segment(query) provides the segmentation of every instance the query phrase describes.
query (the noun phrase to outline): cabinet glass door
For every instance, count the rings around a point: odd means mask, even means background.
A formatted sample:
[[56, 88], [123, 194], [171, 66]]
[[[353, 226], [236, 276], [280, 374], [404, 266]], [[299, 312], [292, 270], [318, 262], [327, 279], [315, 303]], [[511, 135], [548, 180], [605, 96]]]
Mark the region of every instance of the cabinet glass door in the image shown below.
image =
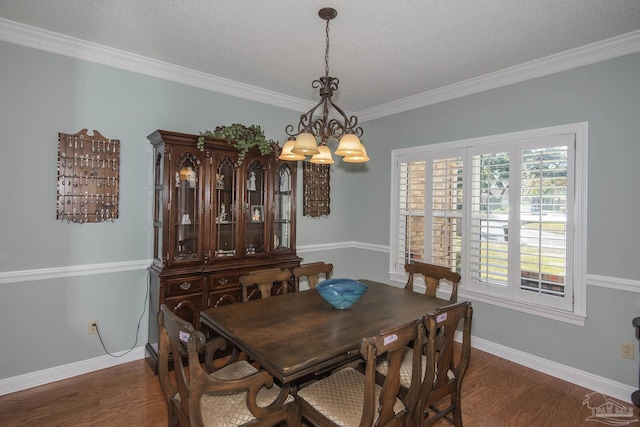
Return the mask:
[[250, 256], [257, 254], [265, 254], [267, 251], [265, 240], [266, 231], [265, 224], [267, 211], [265, 210], [266, 180], [266, 169], [264, 164], [260, 161], [256, 159], [249, 163], [246, 170], [246, 187], [245, 210], [246, 214], [245, 219], [245, 240], [244, 245], [245, 255]]
[[199, 215], [201, 163], [193, 153], [184, 153], [177, 161], [175, 165], [175, 182], [172, 206], [173, 210], [172, 215], [174, 227], [174, 261], [192, 261], [200, 258], [200, 235], [199, 231], [200, 221]]
[[275, 252], [289, 251], [291, 248], [291, 237], [292, 223], [291, 219], [292, 195], [293, 186], [291, 169], [285, 164], [281, 164], [276, 171], [274, 193], [274, 225], [273, 248]]
[[153, 244], [154, 252], [153, 256], [155, 261], [160, 263], [163, 255], [163, 202], [162, 204], [164, 190], [163, 157], [162, 150], [155, 149], [156, 159], [154, 170], [154, 195], [153, 218], [153, 235], [154, 242]]
[[214, 218], [214, 254], [216, 258], [234, 257], [238, 255], [238, 197], [237, 168], [235, 159], [225, 156], [218, 161], [215, 173], [213, 214]]

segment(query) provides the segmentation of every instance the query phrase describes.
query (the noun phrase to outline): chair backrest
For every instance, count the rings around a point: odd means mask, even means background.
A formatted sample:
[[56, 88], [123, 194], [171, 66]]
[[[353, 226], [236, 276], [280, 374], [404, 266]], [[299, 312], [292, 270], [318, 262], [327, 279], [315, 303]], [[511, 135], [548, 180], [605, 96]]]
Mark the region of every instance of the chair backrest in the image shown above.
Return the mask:
[[424, 278], [426, 289], [425, 294], [431, 296], [436, 296], [436, 290], [442, 279], [449, 280], [452, 284], [452, 290], [450, 298], [450, 302], [457, 302], [458, 283], [460, 282], [461, 278], [460, 274], [452, 271], [447, 267], [421, 262], [412, 262], [414, 263], [405, 264], [405, 270], [409, 275], [405, 289], [414, 290], [414, 276], [417, 274], [422, 274]]
[[[360, 425], [376, 425], [380, 426], [395, 425], [409, 425], [413, 415], [413, 408], [418, 400], [421, 382], [422, 362], [421, 351], [425, 337], [423, 322], [416, 320], [402, 325], [383, 330], [376, 336], [363, 340], [360, 351], [365, 363], [365, 395], [363, 415]], [[395, 405], [400, 396], [400, 369], [407, 346], [412, 342], [414, 343], [413, 370], [411, 384], [405, 402], [405, 409], [396, 413]], [[375, 393], [376, 379], [376, 367], [381, 357], [386, 358], [389, 366], [387, 374], [382, 385], [379, 401], [380, 408], [376, 411]]]
[[329, 279], [333, 269], [333, 264], [329, 263], [329, 264], [322, 262], [311, 263], [305, 264], [293, 269], [293, 274], [295, 281], [296, 290], [299, 290], [300, 277], [306, 277], [309, 284], [309, 288], [314, 289], [318, 282], [321, 274], [324, 274], [325, 279]]
[[[245, 302], [248, 300], [270, 298], [274, 282], [281, 282], [281, 287], [280, 288], [283, 294], [288, 293], [288, 285], [287, 281], [291, 278], [291, 272], [286, 269], [266, 269], [252, 272], [240, 277], [239, 281], [242, 287], [242, 301]], [[250, 292], [248, 291], [249, 287], [253, 286], [257, 284], [257, 288]], [[258, 294], [260, 295], [258, 299]]]
[[[204, 333], [194, 329], [191, 324], [175, 314], [163, 303], [158, 314], [159, 336], [159, 352], [158, 370], [162, 390], [167, 400], [170, 426], [191, 427], [199, 427], [204, 425], [204, 419], [218, 421], [224, 425], [246, 425], [274, 425], [286, 420], [290, 425], [297, 417], [297, 407], [284, 402], [293, 400], [289, 395], [289, 386], [280, 388], [274, 385], [273, 377], [263, 370], [259, 371], [254, 367], [245, 361], [228, 364], [212, 373], [204, 369], [200, 359], [201, 353], [206, 353], [207, 359], [213, 353], [226, 348], [226, 341], [220, 336], [206, 343]], [[170, 362], [173, 358], [174, 375], [170, 375]]]
[[[158, 364], [158, 374], [162, 389], [168, 404], [169, 418], [169, 425], [189, 426], [189, 393], [190, 385], [189, 380], [190, 376], [187, 362], [188, 352], [185, 338], [193, 337], [194, 349], [196, 349], [204, 344], [205, 338], [202, 332], [195, 330], [190, 323], [171, 312], [166, 305], [162, 304], [158, 316], [159, 335]], [[174, 375], [170, 375], [171, 365], [171, 359], [174, 367]]]
[[[422, 383], [417, 404], [414, 411], [415, 426], [430, 425], [451, 412], [452, 416], [451, 421], [457, 426], [462, 426], [461, 409], [461, 389], [462, 381], [468, 366], [471, 351], [470, 338], [473, 309], [469, 300], [439, 308], [432, 314], [428, 315], [423, 319], [427, 333], [425, 354], [427, 363], [424, 379]], [[462, 343], [460, 351], [454, 351], [454, 335], [462, 323]], [[446, 397], [450, 396], [450, 403], [445, 409], [439, 409], [432, 405]], [[434, 412], [426, 418], [423, 417], [427, 411]]]

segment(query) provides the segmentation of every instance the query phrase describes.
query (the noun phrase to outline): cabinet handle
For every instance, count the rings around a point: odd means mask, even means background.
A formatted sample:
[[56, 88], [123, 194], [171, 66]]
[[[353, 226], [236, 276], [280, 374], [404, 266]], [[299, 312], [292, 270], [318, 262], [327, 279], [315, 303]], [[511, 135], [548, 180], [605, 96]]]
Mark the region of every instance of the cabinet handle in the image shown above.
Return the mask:
[[187, 282], [183, 282], [180, 286], [180, 287], [182, 290], [186, 290], [190, 289], [191, 285], [191, 283]]
[[228, 281], [226, 278], [222, 278], [218, 280], [218, 283], [221, 285], [225, 285], [229, 282]]

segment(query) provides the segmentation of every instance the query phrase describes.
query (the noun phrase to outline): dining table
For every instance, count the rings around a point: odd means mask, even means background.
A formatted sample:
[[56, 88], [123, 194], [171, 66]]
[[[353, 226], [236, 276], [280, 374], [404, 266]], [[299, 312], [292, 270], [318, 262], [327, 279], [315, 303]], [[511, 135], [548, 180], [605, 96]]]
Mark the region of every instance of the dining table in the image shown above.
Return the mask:
[[342, 365], [358, 358], [362, 340], [375, 335], [384, 329], [399, 325], [433, 312], [438, 308], [450, 304], [449, 300], [433, 297], [375, 281], [358, 279], [369, 287], [360, 300], [347, 309], [335, 309], [313, 289], [237, 304], [226, 305], [207, 309], [201, 312], [201, 322], [243, 352], [283, 384], [290, 384], [309, 375], [315, 375]]

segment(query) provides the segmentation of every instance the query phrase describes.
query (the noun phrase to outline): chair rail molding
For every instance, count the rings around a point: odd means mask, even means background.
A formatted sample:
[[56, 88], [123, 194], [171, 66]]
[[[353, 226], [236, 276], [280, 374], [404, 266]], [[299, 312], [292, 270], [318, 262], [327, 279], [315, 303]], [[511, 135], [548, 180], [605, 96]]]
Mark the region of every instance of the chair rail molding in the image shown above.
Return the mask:
[[390, 251], [388, 246], [384, 245], [379, 245], [361, 242], [351, 241], [344, 242], [338, 242], [318, 244], [302, 245], [297, 245], [297, 252], [300, 253], [329, 250], [342, 249], [362, 249], [376, 252], [389, 253]]
[[82, 276], [137, 270], [143, 270], [147, 268], [151, 265], [152, 260], [138, 260], [136, 261], [128, 261], [108, 263], [83, 265], [69, 266], [17, 271], [0, 272], [0, 285], [4, 284], [61, 278], [67, 277]]
[[640, 281], [621, 278], [601, 276], [599, 275], [593, 275], [587, 274], [587, 285], [603, 287], [603, 288], [619, 290], [640, 293]]
[[[389, 246], [353, 241], [347, 241], [345, 242], [340, 242], [317, 244], [301, 245], [296, 248], [299, 253], [304, 253], [340, 249], [359, 249], [389, 254], [390, 250]], [[604, 276], [592, 274], [587, 274], [587, 286], [596, 286], [611, 289], [631, 292], [640, 293], [640, 280], [636, 280], [621, 278]], [[400, 283], [404, 281], [406, 284], [407, 275], [391, 275], [390, 280]]]

